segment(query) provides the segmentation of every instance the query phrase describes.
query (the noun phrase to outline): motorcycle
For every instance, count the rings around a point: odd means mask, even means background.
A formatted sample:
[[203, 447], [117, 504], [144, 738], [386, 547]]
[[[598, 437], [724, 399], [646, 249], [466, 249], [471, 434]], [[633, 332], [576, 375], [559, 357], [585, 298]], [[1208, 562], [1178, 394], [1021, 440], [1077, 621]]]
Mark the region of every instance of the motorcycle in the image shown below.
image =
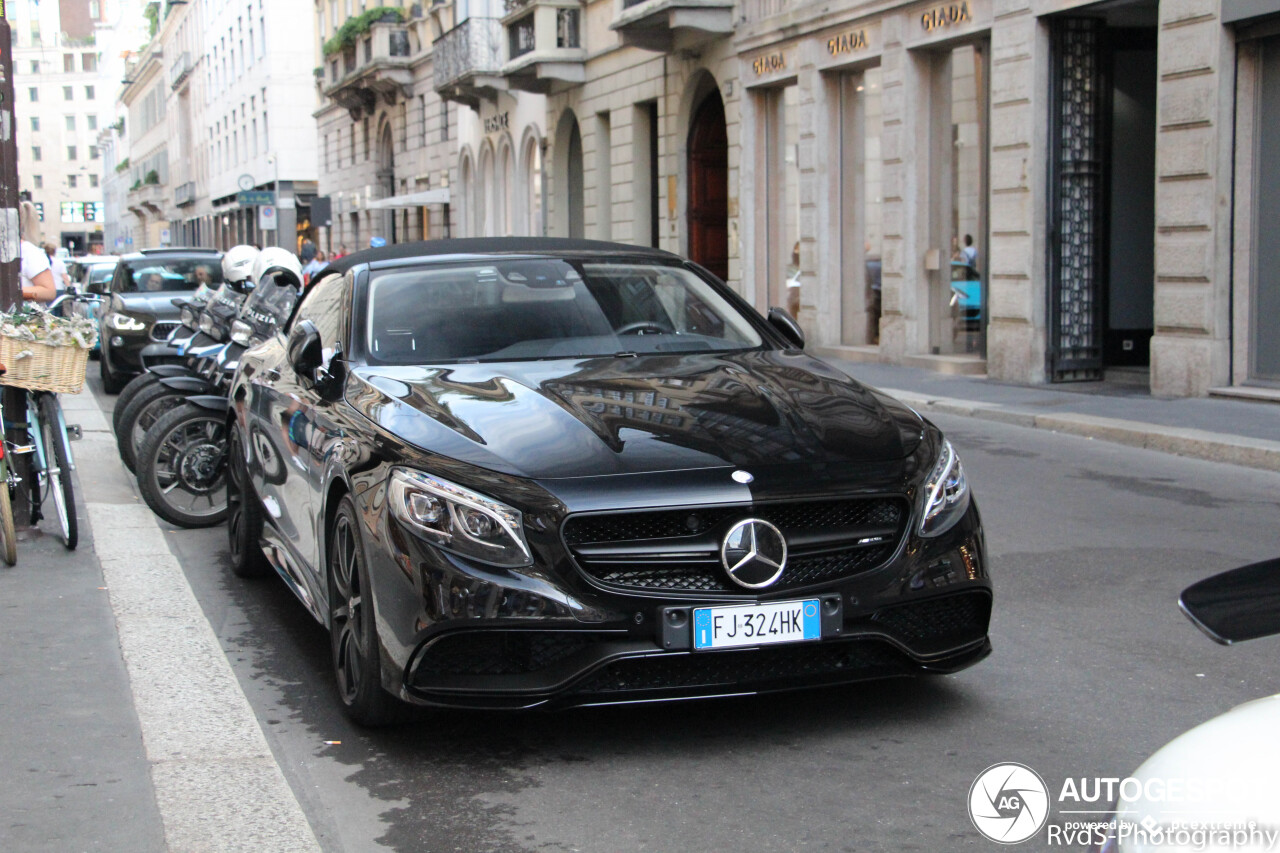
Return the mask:
[[127, 398], [122, 390], [113, 421], [120, 457], [130, 471], [136, 474], [136, 454], [146, 432], [159, 416], [180, 404], [183, 398], [195, 394], [218, 393], [219, 374], [211, 369], [211, 362], [228, 345], [230, 326], [246, 300], [246, 291], [240, 283], [223, 283], [203, 305], [182, 305], [182, 331], [192, 333], [186, 338], [172, 338], [173, 351], [184, 357], [184, 364], [158, 364], [143, 375], [155, 378], [131, 383], [134, 390]]
[[243, 351], [269, 338], [286, 322], [301, 291], [301, 280], [289, 272], [267, 273], [240, 307], [239, 315], [228, 324], [228, 343], [214, 355], [206, 356], [201, 363], [207, 390], [173, 398], [173, 403], [159, 413], [145, 431], [136, 454], [136, 474], [140, 492], [153, 511], [167, 521], [185, 527], [210, 526], [221, 522], [227, 515], [226, 474], [226, 423], [229, 404], [226, 393]]

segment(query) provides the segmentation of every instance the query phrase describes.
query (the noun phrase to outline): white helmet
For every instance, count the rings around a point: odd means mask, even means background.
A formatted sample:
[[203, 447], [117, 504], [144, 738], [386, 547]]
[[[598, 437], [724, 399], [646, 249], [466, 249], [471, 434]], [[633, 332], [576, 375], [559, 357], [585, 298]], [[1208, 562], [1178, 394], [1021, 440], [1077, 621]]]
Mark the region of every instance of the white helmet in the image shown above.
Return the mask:
[[263, 275], [273, 270], [277, 271], [282, 270], [287, 271], [291, 274], [296, 286], [301, 286], [302, 280], [301, 264], [295, 254], [286, 249], [278, 247], [268, 247], [260, 253], [254, 266], [253, 275], [254, 281], [260, 283]]
[[252, 245], [237, 245], [228, 250], [222, 257], [222, 271], [224, 280], [231, 283], [241, 282], [250, 278], [260, 251]]

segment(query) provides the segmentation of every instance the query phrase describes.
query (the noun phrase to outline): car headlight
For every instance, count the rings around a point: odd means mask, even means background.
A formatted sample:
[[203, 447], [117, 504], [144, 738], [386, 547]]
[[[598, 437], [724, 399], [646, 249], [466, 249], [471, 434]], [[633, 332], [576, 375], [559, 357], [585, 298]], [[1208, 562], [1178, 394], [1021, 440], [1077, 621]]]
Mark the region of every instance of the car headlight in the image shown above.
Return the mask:
[[498, 566], [518, 567], [532, 564], [532, 557], [524, 537], [520, 512], [504, 504], [449, 482], [421, 472], [398, 468], [392, 471], [389, 484], [389, 503], [393, 515], [412, 530], [422, 534], [443, 549], [471, 559]]
[[108, 318], [108, 325], [115, 330], [125, 332], [133, 332], [144, 331], [147, 327], [147, 323], [130, 316], [113, 312]]
[[242, 346], [248, 346], [252, 337], [253, 329], [249, 324], [241, 320], [235, 320], [231, 327], [230, 338], [232, 342]]
[[919, 535], [926, 537], [938, 536], [952, 527], [964, 514], [970, 504], [970, 492], [963, 467], [957, 454], [949, 441], [944, 438], [938, 457], [922, 488], [922, 508]]

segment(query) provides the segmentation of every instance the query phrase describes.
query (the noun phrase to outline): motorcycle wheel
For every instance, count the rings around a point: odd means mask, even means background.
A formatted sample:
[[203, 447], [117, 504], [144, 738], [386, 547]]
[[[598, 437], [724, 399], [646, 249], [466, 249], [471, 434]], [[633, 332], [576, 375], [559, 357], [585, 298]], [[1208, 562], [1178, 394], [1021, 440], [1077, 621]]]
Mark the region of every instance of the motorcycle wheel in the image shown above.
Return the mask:
[[135, 396], [142, 390], [159, 382], [160, 377], [155, 374], [148, 372], [135, 377], [122, 389], [115, 402], [112, 414], [112, 421], [113, 431], [118, 435], [120, 431], [120, 421], [125, 409]]
[[169, 388], [162, 384], [156, 383], [136, 393], [121, 416], [116, 432], [117, 447], [121, 459], [129, 471], [136, 474], [136, 464], [137, 454], [146, 433], [160, 416], [178, 406], [185, 400], [186, 394]]
[[161, 416], [147, 432], [137, 457], [137, 482], [145, 502], [161, 518], [175, 525], [189, 528], [213, 526], [222, 522], [227, 516], [226, 469], [227, 449], [227, 424], [222, 413], [204, 409], [189, 403], [183, 403]]

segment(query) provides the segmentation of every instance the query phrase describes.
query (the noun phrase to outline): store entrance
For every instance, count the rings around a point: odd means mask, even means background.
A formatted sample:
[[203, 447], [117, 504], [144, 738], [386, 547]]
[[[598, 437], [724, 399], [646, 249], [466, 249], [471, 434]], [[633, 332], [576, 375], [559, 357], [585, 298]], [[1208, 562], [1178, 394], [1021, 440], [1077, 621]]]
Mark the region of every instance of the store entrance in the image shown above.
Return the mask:
[[1052, 176], [1049, 227], [1051, 301], [1049, 367], [1052, 381], [1102, 380], [1108, 368], [1145, 368], [1150, 364], [1149, 347], [1153, 332], [1157, 57], [1156, 52], [1157, 5], [1153, 2], [1106, 4], [1089, 17], [1064, 17], [1053, 20], [1053, 89], [1051, 141]]
[[692, 259], [723, 280], [728, 279], [728, 142], [724, 105], [718, 91], [712, 91], [696, 110], [689, 133], [688, 158], [689, 192], [688, 198], [689, 252]]

